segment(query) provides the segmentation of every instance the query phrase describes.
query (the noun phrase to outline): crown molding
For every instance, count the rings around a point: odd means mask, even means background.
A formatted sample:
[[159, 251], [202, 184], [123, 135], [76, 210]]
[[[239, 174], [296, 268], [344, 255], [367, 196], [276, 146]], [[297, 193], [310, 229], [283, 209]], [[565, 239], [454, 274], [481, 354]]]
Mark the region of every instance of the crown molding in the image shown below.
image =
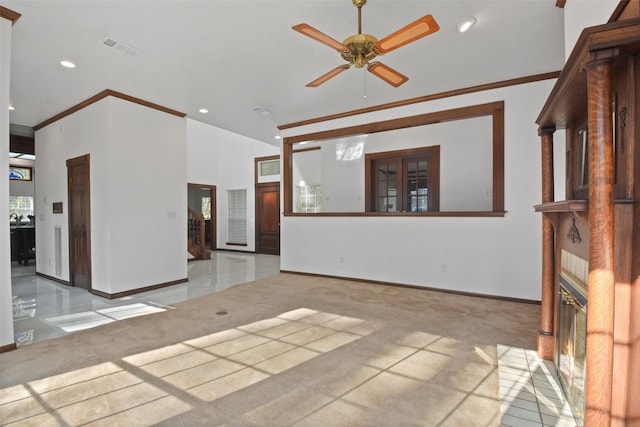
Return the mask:
[[128, 101], [137, 104], [173, 115], [180, 117], [185, 117], [187, 114], [156, 104], [119, 92], [109, 89], [107, 89], [58, 114], [50, 118], [35, 126], [33, 129], [38, 130], [44, 127], [78, 111], [106, 97], [110, 96]]
[[21, 14], [9, 9], [2, 6], [0, 6], [0, 18], [3, 18], [12, 21], [12, 25], [16, 23], [21, 16]]

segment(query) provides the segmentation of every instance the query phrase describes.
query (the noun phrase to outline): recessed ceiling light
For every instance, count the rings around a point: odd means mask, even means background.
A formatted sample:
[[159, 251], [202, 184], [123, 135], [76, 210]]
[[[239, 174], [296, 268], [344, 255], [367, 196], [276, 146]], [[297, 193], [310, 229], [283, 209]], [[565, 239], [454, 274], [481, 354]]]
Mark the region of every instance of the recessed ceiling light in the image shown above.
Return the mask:
[[277, 136], [273, 136], [275, 137], [273, 138], [278, 140], [282, 138], [280, 135], [276, 135]]
[[15, 109], [16, 108], [11, 105], [10, 104], [8, 108], [10, 111], [14, 111]]
[[75, 68], [76, 66], [73, 62], [66, 60], [64, 60], [60, 62], [60, 65], [67, 68]]
[[204, 114], [208, 113], [208, 110], [204, 108], [200, 108], [202, 109], [199, 109], [199, 112]]
[[471, 16], [467, 17], [463, 20], [457, 25], [457, 28], [459, 32], [463, 33], [469, 30], [477, 21], [475, 17]]

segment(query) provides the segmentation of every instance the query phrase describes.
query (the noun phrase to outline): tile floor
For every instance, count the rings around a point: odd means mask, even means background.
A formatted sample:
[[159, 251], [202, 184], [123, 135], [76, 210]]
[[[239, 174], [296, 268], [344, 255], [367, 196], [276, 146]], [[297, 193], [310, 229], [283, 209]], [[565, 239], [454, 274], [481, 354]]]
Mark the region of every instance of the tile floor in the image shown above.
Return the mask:
[[12, 287], [15, 335], [17, 344], [21, 346], [48, 339], [63, 336], [69, 333], [130, 317], [152, 313], [169, 309], [171, 305], [224, 289], [237, 284], [244, 283], [277, 274], [280, 266], [279, 256], [217, 251], [212, 253], [212, 260], [188, 262], [189, 282], [113, 300], [109, 300], [89, 293], [85, 290], [66, 286], [35, 275], [35, 267], [33, 263], [27, 266], [12, 263]]
[[501, 425], [505, 427], [544, 427], [548, 426], [559, 427], [574, 427], [580, 425], [576, 421], [557, 379], [553, 362], [540, 359], [534, 350], [498, 345], [498, 364], [501, 408]]
[[[126, 318], [170, 309], [171, 305], [230, 287], [234, 285], [277, 274], [279, 270], [279, 256], [219, 252], [213, 252], [211, 261], [189, 262], [188, 267], [189, 282], [114, 300], [108, 300], [91, 294], [84, 290], [65, 286], [34, 275], [35, 265], [23, 266], [16, 263], [12, 266], [12, 287], [14, 299], [14, 328], [18, 345], [23, 346], [31, 343], [61, 336], [80, 330]], [[498, 345], [501, 426], [508, 427], [548, 426], [561, 427], [573, 427], [579, 425], [575, 420], [557, 380], [552, 362], [540, 360], [534, 350]]]

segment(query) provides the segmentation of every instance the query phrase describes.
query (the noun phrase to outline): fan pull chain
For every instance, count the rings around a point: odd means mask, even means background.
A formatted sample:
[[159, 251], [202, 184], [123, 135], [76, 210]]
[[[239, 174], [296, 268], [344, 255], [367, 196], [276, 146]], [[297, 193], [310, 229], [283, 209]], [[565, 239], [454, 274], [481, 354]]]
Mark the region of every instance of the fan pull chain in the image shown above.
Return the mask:
[[363, 76], [364, 74], [363, 83], [363, 99], [366, 99], [367, 97], [367, 87], [366, 83], [367, 73], [366, 67], [363, 67]]

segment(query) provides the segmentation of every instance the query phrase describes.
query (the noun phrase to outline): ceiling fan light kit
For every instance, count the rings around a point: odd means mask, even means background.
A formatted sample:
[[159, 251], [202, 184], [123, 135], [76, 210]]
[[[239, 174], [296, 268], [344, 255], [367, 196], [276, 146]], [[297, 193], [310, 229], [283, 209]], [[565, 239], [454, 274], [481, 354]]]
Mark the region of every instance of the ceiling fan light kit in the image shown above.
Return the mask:
[[408, 81], [408, 77], [379, 62], [370, 62], [375, 58], [438, 31], [439, 27], [432, 15], [427, 15], [413, 22], [384, 38], [380, 40], [371, 35], [362, 33], [361, 7], [366, 4], [366, 0], [352, 0], [358, 11], [358, 33], [348, 37], [341, 43], [304, 22], [291, 28], [336, 50], [348, 64], [337, 67], [306, 85], [308, 87], [317, 87], [353, 65], [357, 68], [367, 67], [367, 70], [392, 86], [398, 87]]

